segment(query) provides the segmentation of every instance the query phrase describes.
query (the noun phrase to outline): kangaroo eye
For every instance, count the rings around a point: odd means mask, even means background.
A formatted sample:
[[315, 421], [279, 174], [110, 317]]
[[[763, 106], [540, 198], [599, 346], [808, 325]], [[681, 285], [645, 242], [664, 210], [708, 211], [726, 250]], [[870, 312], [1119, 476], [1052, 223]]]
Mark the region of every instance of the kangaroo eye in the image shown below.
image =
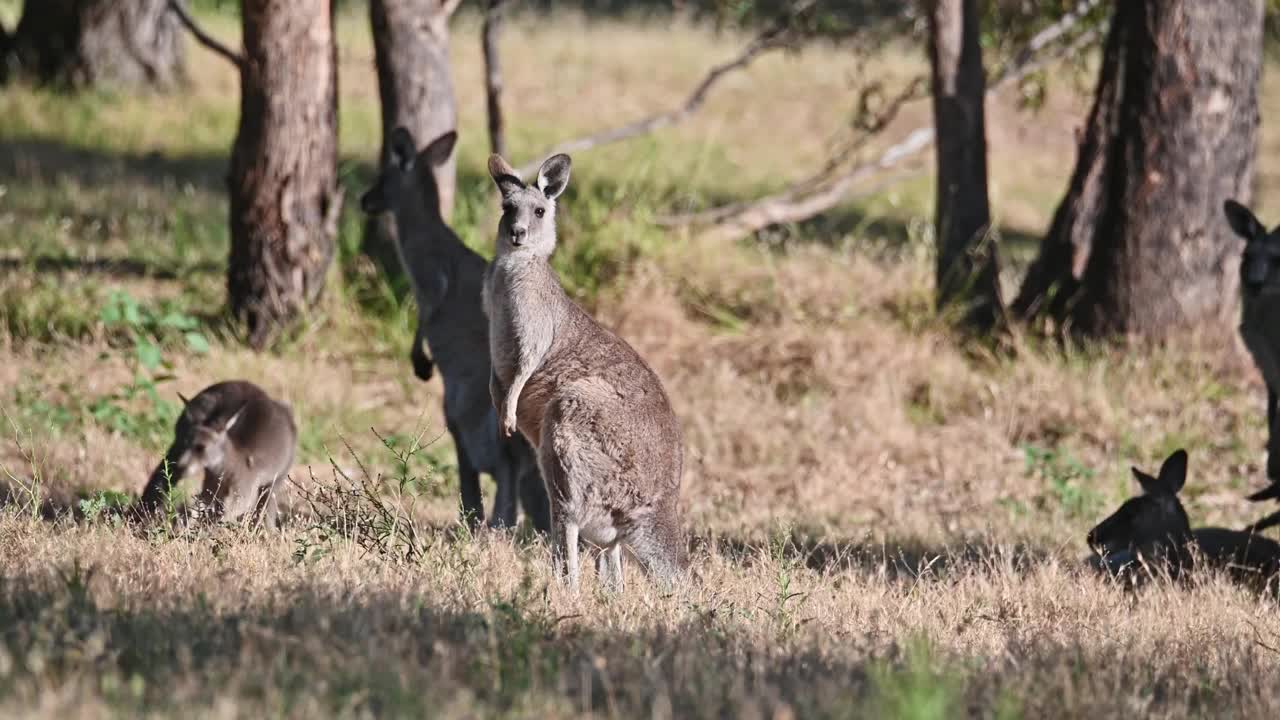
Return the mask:
[[544, 217], [545, 213], [545, 208], [536, 208], [534, 212], [537, 217], [540, 218]]

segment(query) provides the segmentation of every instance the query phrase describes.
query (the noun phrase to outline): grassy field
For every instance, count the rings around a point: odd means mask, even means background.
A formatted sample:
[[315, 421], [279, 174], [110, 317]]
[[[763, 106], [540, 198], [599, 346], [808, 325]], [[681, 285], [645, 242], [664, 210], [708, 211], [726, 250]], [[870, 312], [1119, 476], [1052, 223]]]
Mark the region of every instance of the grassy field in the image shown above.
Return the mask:
[[[456, 525], [456, 462], [440, 416], [440, 381], [416, 382], [407, 359], [414, 311], [356, 252], [361, 221], [352, 200], [370, 179], [380, 126], [369, 36], [362, 14], [340, 17], [342, 175], [349, 190], [340, 257], [321, 307], [273, 353], [253, 355], [238, 344], [222, 318], [226, 236], [225, 167], [237, 115], [236, 76], [224, 62], [192, 47], [190, 89], [179, 96], [67, 95], [7, 87], [0, 99], [0, 477], [8, 489], [0, 517], [0, 714], [25, 717], [170, 716], [867, 717], [1264, 716], [1280, 707], [1280, 638], [1275, 603], [1214, 577], [1132, 593], [1081, 571], [1085, 531], [1132, 491], [1130, 464], [1152, 469], [1177, 446], [1192, 453], [1186, 501], [1194, 523], [1240, 525], [1260, 514], [1242, 495], [1262, 483], [1265, 437], [1262, 383], [1236, 340], [1208, 330], [1155, 348], [1075, 347], [1064, 352], [1016, 337], [1014, 355], [965, 351], [931, 314], [930, 179], [925, 175], [862, 199], [774, 244], [707, 245], [656, 228], [648, 219], [671, 208], [754, 196], [816, 168], [848, 120], [852, 78], [905, 77], [922, 69], [917, 50], [893, 47], [865, 66], [833, 47], [769, 57], [725, 83], [695, 120], [666, 132], [576, 157], [556, 261], [567, 286], [652, 362], [669, 390], [686, 433], [685, 515], [695, 578], [669, 593], [635, 579], [624, 596], [565, 592], [549, 574], [549, 548], [529, 532], [469, 535]], [[678, 23], [608, 21], [562, 15], [515, 18], [504, 40], [513, 161], [525, 163], [553, 141], [676, 104], [707, 66], [735, 53], [744, 38]], [[253, 535], [237, 529], [128, 530], [107, 511], [139, 490], [168, 441], [180, 393], [231, 377], [251, 378], [294, 406], [301, 434], [291, 522], [281, 534]], [[990, 104], [992, 198], [1004, 237], [1024, 241], [1042, 233], [1073, 163], [1073, 134], [1088, 101], [1062, 80], [1041, 113], [1018, 112], [1012, 93]], [[498, 209], [487, 179], [477, 20], [458, 18], [453, 49], [461, 122], [457, 231], [487, 254]], [[1280, 86], [1267, 75], [1258, 207], [1275, 220]], [[341, 476], [381, 492], [322, 502]], [[888, 137], [928, 118], [928, 105], [914, 105]], [[234, 41], [234, 19], [205, 16], [214, 33]], [[1023, 252], [1011, 247], [1005, 282], [1016, 283]], [[381, 532], [357, 532], [350, 520], [382, 518]]]

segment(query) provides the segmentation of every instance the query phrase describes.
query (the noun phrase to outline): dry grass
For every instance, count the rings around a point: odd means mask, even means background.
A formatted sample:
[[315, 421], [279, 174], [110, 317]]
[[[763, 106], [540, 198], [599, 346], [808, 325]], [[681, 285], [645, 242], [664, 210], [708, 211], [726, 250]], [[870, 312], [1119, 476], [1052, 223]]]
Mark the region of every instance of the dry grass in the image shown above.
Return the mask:
[[[454, 525], [457, 485], [448, 438], [400, 460], [369, 429], [405, 445], [440, 435], [440, 384], [414, 381], [406, 359], [412, 314], [347, 253], [321, 309], [275, 354], [243, 351], [217, 317], [226, 240], [221, 175], [235, 122], [235, 77], [215, 59], [193, 50], [193, 87], [184, 97], [72, 98], [17, 88], [0, 97], [0, 305], [0, 474], [12, 491], [0, 516], [0, 714], [47, 717], [135, 714], [218, 716], [415, 716], [892, 717], [1257, 716], [1275, 712], [1280, 686], [1280, 642], [1269, 619], [1277, 605], [1216, 578], [1131, 592], [1080, 571], [1086, 529], [1131, 490], [1128, 465], [1154, 466], [1174, 446], [1192, 451], [1187, 504], [1195, 522], [1239, 526], [1259, 512], [1241, 498], [1263, 476], [1263, 388], [1233, 337], [1185, 337], [1162, 348], [1048, 348], [1017, 338], [1015, 358], [963, 350], [930, 312], [929, 182], [914, 182], [843, 210], [854, 222], [795, 232], [783, 248], [690, 246], [642, 223], [656, 203], [743, 196], [805, 173], [843, 123], [852, 61], [832, 47], [771, 58], [727, 86], [692, 123], [656, 137], [577, 158], [560, 263], [568, 281], [657, 367], [676, 405], [688, 442], [684, 498], [696, 579], [666, 595], [635, 576], [626, 595], [569, 597], [550, 577], [547, 546], [528, 534], [468, 536]], [[353, 536], [341, 513], [304, 511], [279, 535], [250, 535], [231, 529], [131, 530], [96, 509], [105, 491], [137, 493], [166, 442], [167, 410], [144, 393], [122, 398], [139, 370], [128, 331], [99, 317], [113, 290], [195, 321], [213, 350], [195, 353], [179, 333], [152, 328], [167, 365], [157, 388], [163, 399], [230, 377], [250, 377], [293, 405], [301, 426], [298, 483], [381, 475], [399, 524], [382, 529], [420, 554], [408, 563]], [[733, 52], [743, 39], [690, 27], [557, 17], [517, 19], [507, 36], [509, 102], [518, 160], [553, 140], [674, 102], [703, 67]], [[993, 197], [1008, 232], [1038, 233], [1064, 184], [1083, 100], [1056, 86], [1045, 115], [1016, 114], [1007, 96], [991, 103]], [[342, 21], [343, 149], [353, 190], [366, 178], [379, 127], [370, 46], [361, 16]], [[479, 132], [464, 132], [458, 227], [473, 244], [486, 246], [493, 220]], [[475, 18], [461, 18], [454, 47], [463, 129], [482, 126]], [[895, 48], [867, 70], [904, 75], [919, 70], [919, 58]], [[42, 520], [40, 506], [77, 508], [80, 519]], [[1259, 178], [1264, 192], [1276, 179], [1263, 151]], [[233, 22], [205, 18], [218, 35], [234, 37]], [[343, 512], [375, 514], [354, 495]], [[354, 214], [344, 222], [344, 243], [359, 231]], [[1264, 96], [1275, 105], [1280, 92], [1269, 75]], [[1266, 124], [1263, 150], [1280, 137]]]

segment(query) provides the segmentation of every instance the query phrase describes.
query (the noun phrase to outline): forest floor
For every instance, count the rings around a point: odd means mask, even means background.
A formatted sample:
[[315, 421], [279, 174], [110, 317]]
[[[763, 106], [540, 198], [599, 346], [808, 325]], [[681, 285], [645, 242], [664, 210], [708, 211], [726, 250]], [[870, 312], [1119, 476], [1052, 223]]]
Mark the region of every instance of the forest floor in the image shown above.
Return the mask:
[[[469, 534], [456, 524], [457, 468], [440, 413], [440, 381], [417, 382], [407, 361], [414, 307], [357, 252], [362, 220], [354, 199], [371, 178], [380, 122], [367, 18], [353, 10], [340, 15], [341, 174], [349, 192], [338, 261], [320, 308], [274, 352], [254, 355], [238, 343], [221, 316], [227, 243], [224, 175], [237, 118], [237, 76], [224, 61], [192, 46], [190, 87], [179, 95], [69, 95], [18, 88], [0, 94], [0, 470], [8, 492], [0, 516], [0, 715], [86, 717], [149, 712], [175, 716], [866, 717], [1268, 716], [1280, 707], [1280, 640], [1275, 603], [1215, 577], [1133, 593], [1081, 570], [1085, 531], [1134, 490], [1129, 465], [1152, 469], [1177, 446], [1191, 451], [1186, 503], [1194, 524], [1242, 525], [1264, 512], [1243, 497], [1263, 482], [1265, 389], [1235, 337], [1193, 333], [1152, 348], [1099, 345], [1062, 349], [1017, 336], [1011, 352], [967, 351], [931, 312], [930, 181], [927, 172], [862, 198], [816, 222], [770, 234], [769, 242], [707, 244], [654, 226], [656, 213], [759, 195], [813, 171], [846, 129], [857, 77], [899, 81], [923, 70], [922, 51], [892, 47], [866, 65], [829, 46], [767, 57], [720, 87], [692, 121], [658, 134], [576, 156], [555, 261], [568, 288], [653, 363], [669, 391], [687, 438], [683, 500], [695, 577], [669, 593], [632, 572], [625, 595], [599, 593], [590, 570], [581, 597], [571, 597], [550, 575], [548, 547], [530, 532]], [[735, 54], [745, 38], [684, 23], [557, 16], [513, 18], [504, 38], [510, 144], [520, 165], [553, 142], [677, 104], [709, 65]], [[135, 531], [114, 521], [109, 509], [139, 491], [170, 438], [178, 397], [231, 377], [252, 379], [291, 404], [301, 427], [292, 519], [280, 534], [252, 534], [239, 528]], [[992, 188], [1010, 290], [1065, 187], [1092, 77], [1057, 72], [1042, 110], [1020, 110], [1014, 89], [989, 104]], [[456, 229], [471, 246], [489, 253], [498, 210], [487, 177], [478, 21], [466, 14], [456, 21], [453, 43], [461, 132]], [[1280, 212], [1279, 108], [1263, 110], [1259, 214], [1275, 222]], [[381, 486], [383, 494], [312, 508], [301, 495], [342, 481]], [[400, 520], [376, 536], [355, 534], [344, 520], [376, 518], [383, 508]], [[929, 116], [918, 102], [885, 135], [889, 142]], [[235, 45], [235, 19], [204, 15], [202, 22]], [[1280, 85], [1267, 73], [1263, 101], [1280, 107]]]

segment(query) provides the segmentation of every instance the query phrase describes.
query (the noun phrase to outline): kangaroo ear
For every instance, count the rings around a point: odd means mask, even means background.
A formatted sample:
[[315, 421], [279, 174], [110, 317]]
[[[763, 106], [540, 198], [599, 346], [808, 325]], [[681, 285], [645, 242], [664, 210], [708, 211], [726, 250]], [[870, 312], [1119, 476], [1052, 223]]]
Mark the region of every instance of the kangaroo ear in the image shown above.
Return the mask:
[[514, 191], [525, 187], [524, 183], [520, 180], [516, 172], [508, 162], [496, 153], [490, 156], [488, 162], [488, 170], [499, 190], [505, 197]]
[[441, 165], [447, 161], [452, 154], [458, 137], [457, 132], [451, 130], [432, 141], [422, 152], [421, 156], [433, 167]]
[[1158, 479], [1142, 471], [1136, 467], [1131, 467], [1131, 472], [1143, 490], [1144, 494], [1157, 494], [1163, 491], [1163, 487]]
[[567, 154], [557, 154], [545, 160], [538, 172], [537, 185], [546, 198], [554, 200], [566, 189], [570, 177], [571, 159]]
[[390, 158], [397, 168], [403, 171], [407, 171], [413, 168], [417, 153], [415, 141], [410, 131], [402, 126], [397, 126], [392, 132], [389, 141]]
[[1265, 228], [1252, 212], [1248, 208], [1233, 200], [1229, 199], [1224, 202], [1224, 212], [1231, 227], [1236, 234], [1246, 239], [1253, 239], [1265, 235]]
[[1185, 483], [1188, 466], [1188, 455], [1184, 449], [1178, 449], [1167, 458], [1162, 465], [1159, 475], [1159, 481], [1167, 493], [1176, 494], [1181, 490]]

